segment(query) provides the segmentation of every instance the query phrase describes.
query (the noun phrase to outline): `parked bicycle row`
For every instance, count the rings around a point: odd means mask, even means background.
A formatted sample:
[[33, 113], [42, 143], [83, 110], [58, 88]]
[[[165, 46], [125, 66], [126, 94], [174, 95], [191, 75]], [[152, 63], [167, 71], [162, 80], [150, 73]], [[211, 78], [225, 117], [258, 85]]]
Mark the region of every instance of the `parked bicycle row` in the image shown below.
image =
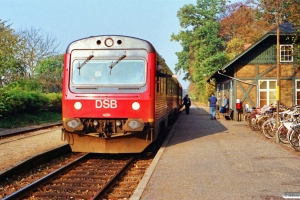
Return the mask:
[[300, 139], [299, 141], [300, 135], [300, 106], [296, 105], [291, 107], [285, 107], [281, 105], [279, 107], [279, 112], [277, 113], [277, 109], [273, 105], [265, 106], [261, 108], [250, 108], [246, 103], [244, 110], [243, 120], [247, 126], [249, 126], [255, 131], [259, 131], [264, 134], [267, 138], [271, 139], [275, 139], [277, 133], [279, 141], [285, 144], [290, 144], [295, 150], [300, 152]]

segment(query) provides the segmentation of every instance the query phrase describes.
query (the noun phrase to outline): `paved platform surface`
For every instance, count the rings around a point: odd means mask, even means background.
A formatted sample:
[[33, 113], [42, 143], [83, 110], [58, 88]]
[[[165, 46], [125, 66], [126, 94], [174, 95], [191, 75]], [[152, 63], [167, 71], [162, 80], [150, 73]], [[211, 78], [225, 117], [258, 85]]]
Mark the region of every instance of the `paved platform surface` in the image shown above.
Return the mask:
[[208, 108], [192, 106], [189, 115], [186, 115], [184, 111], [180, 116], [164, 145], [160, 150], [138, 187], [131, 199], [152, 200], [164, 200], [219, 199], [233, 200], [246, 199], [283, 199], [284, 192], [297, 192], [300, 196], [300, 153], [294, 151], [291, 147], [281, 144], [275, 143], [275, 140], [265, 138], [264, 135], [257, 131], [253, 131], [242, 122], [232, 121], [223, 119], [211, 120], [208, 112]]

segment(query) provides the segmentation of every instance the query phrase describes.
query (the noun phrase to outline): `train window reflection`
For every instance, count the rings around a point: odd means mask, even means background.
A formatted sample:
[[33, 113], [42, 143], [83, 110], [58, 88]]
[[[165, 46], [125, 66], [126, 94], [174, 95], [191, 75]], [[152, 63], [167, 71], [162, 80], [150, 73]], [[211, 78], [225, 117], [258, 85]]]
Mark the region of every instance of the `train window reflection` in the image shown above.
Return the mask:
[[99, 85], [103, 86], [108, 85], [106, 86], [117, 85], [136, 85], [136, 86], [140, 85], [144, 85], [146, 80], [146, 66], [144, 60], [122, 60], [112, 68], [108, 67], [116, 60], [91, 60], [82, 68], [78, 68], [84, 60], [74, 60], [72, 67], [72, 71], [71, 78], [72, 84], [77, 85]]

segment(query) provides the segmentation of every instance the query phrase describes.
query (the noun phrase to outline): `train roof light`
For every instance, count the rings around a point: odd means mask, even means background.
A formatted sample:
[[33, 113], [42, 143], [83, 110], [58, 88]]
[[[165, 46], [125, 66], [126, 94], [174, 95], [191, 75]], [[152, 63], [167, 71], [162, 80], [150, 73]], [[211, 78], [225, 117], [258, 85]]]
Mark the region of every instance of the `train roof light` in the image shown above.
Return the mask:
[[113, 39], [112, 38], [108, 38], [105, 40], [105, 44], [107, 47], [111, 47], [114, 43]]

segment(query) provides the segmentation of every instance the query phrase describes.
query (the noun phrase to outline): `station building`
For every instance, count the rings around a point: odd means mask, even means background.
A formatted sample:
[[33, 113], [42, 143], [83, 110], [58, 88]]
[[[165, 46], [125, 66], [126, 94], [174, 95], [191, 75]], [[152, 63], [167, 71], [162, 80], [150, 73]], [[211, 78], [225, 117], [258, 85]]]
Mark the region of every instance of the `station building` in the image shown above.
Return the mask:
[[[223, 96], [226, 95], [229, 100], [229, 106], [233, 111], [231, 119], [238, 120], [246, 103], [251, 107], [261, 107], [272, 104], [276, 106], [276, 97], [277, 79], [279, 79], [279, 89], [277, 95], [279, 95], [280, 103], [286, 106], [291, 106], [296, 104], [300, 104], [300, 66], [296, 56], [299, 54], [298, 47], [300, 40], [294, 39], [297, 34], [297, 31], [291, 23], [283, 22], [280, 26], [280, 65], [277, 67], [277, 28], [275, 28], [266, 34], [259, 40], [250, 46], [230, 62], [217, 71], [207, 79], [207, 83], [211, 83], [213, 81], [215, 85], [216, 95], [220, 99], [219, 106], [221, 106]], [[279, 74], [277, 74], [277, 70], [279, 70]]]

